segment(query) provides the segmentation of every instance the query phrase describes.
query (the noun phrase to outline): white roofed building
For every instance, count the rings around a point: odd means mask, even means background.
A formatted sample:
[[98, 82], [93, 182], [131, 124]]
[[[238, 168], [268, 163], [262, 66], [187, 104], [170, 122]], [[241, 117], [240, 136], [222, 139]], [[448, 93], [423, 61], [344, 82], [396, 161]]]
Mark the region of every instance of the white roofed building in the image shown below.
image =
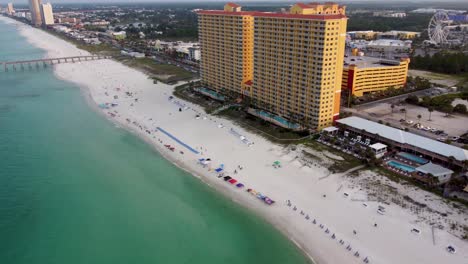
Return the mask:
[[353, 116], [346, 118], [340, 119], [336, 121], [336, 126], [345, 131], [348, 131], [349, 134], [362, 136], [369, 138], [374, 142], [380, 142], [386, 145], [390, 148], [416, 154], [430, 161], [435, 161], [441, 164], [445, 164], [450, 167], [464, 168], [464, 163], [468, 158], [468, 150], [434, 140], [398, 129], [381, 124], [358, 117]]
[[422, 176], [425, 177], [435, 177], [438, 179], [438, 183], [441, 184], [445, 183], [450, 180], [451, 177], [454, 172], [452, 170], [448, 169], [436, 164], [430, 162], [426, 164], [416, 168], [417, 173]]

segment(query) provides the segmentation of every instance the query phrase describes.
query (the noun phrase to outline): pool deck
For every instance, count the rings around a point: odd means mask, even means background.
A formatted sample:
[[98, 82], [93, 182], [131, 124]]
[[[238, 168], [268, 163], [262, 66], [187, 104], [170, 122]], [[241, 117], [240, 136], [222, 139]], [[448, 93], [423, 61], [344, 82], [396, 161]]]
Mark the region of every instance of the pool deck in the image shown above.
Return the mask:
[[[279, 117], [285, 120], [292, 125], [289, 125], [289, 126], [278, 121], [271, 117], [267, 117], [259, 113], [258, 114], [259, 109], [249, 108], [247, 112], [266, 121], [270, 122], [281, 127], [293, 130], [294, 131], [301, 131], [302, 129], [302, 127], [298, 124], [297, 124], [287, 121], [285, 118]], [[266, 110], [265, 113], [267, 113]]]

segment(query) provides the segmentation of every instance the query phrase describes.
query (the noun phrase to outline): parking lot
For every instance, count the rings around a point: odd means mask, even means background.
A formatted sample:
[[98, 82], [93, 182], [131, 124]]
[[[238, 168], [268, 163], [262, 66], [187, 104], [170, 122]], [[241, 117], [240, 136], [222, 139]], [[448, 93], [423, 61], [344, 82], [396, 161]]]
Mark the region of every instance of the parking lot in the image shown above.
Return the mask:
[[[391, 126], [403, 129], [408, 128], [411, 132], [432, 138], [442, 140], [449, 139], [453, 140], [457, 137], [467, 132], [468, 128], [468, 117], [459, 115], [452, 115], [446, 118], [445, 113], [436, 111], [432, 112], [430, 121], [429, 119], [429, 111], [425, 108], [421, 106], [396, 104], [392, 114], [391, 103], [379, 103], [365, 106], [361, 106], [355, 109], [346, 109], [346, 111], [353, 112], [354, 115], [375, 121], [382, 121], [384, 124], [388, 122]], [[444, 131], [444, 133], [434, 133], [439, 130], [440, 131]], [[420, 127], [416, 129], [417, 123], [420, 123]], [[406, 109], [406, 113], [402, 112], [401, 109]], [[418, 119], [418, 115], [421, 115], [421, 119]]]

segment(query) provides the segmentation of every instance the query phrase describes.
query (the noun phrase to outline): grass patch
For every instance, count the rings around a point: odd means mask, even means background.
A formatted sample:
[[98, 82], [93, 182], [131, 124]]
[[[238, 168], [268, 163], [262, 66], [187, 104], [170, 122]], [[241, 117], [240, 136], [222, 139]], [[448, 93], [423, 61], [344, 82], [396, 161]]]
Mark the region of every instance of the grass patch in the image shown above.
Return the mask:
[[331, 147], [322, 144], [314, 140], [311, 139], [306, 142], [302, 143], [306, 146], [317, 151], [326, 151], [331, 153], [335, 155], [343, 157], [343, 160], [339, 160], [333, 159], [333, 164], [327, 168], [330, 172], [335, 173], [340, 173], [344, 172], [348, 170], [364, 164], [362, 161], [353, 156], [343, 152], [337, 150]]
[[347, 156], [343, 158], [345, 159], [340, 161], [338, 160], [334, 160], [334, 163], [330, 166], [327, 169], [333, 173], [342, 173], [346, 171], [361, 165], [363, 165], [362, 161], [352, 156], [348, 155]]
[[323, 160], [322, 158], [314, 154], [304, 150], [302, 150], [302, 152], [307, 158], [315, 160], [319, 162], [322, 162]]
[[150, 58], [141, 58], [137, 59], [128, 57], [121, 57], [123, 56], [117, 58], [117, 60], [128, 66], [137, 68], [142, 70], [156, 79], [168, 83], [174, 83], [178, 81], [187, 80], [194, 78], [194, 74], [182, 68], [178, 67], [174, 65], [166, 64], [161, 64]]

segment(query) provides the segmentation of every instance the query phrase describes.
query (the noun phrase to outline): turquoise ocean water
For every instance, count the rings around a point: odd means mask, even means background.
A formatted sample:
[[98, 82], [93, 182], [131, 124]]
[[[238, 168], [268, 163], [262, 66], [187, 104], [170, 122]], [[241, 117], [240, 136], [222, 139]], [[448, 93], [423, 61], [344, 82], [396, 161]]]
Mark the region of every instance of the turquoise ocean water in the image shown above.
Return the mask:
[[[221, 196], [199, 181], [171, 164], [133, 135], [116, 127], [88, 107], [78, 88], [73, 85], [56, 79], [50, 70], [0, 73], [0, 264], [67, 264], [190, 263], [194, 264], [245, 263], [267, 264], [284, 263], [308, 263], [296, 247], [265, 221]], [[40, 58], [44, 52], [30, 45], [16, 31], [15, 27], [0, 22], [0, 61]]]

